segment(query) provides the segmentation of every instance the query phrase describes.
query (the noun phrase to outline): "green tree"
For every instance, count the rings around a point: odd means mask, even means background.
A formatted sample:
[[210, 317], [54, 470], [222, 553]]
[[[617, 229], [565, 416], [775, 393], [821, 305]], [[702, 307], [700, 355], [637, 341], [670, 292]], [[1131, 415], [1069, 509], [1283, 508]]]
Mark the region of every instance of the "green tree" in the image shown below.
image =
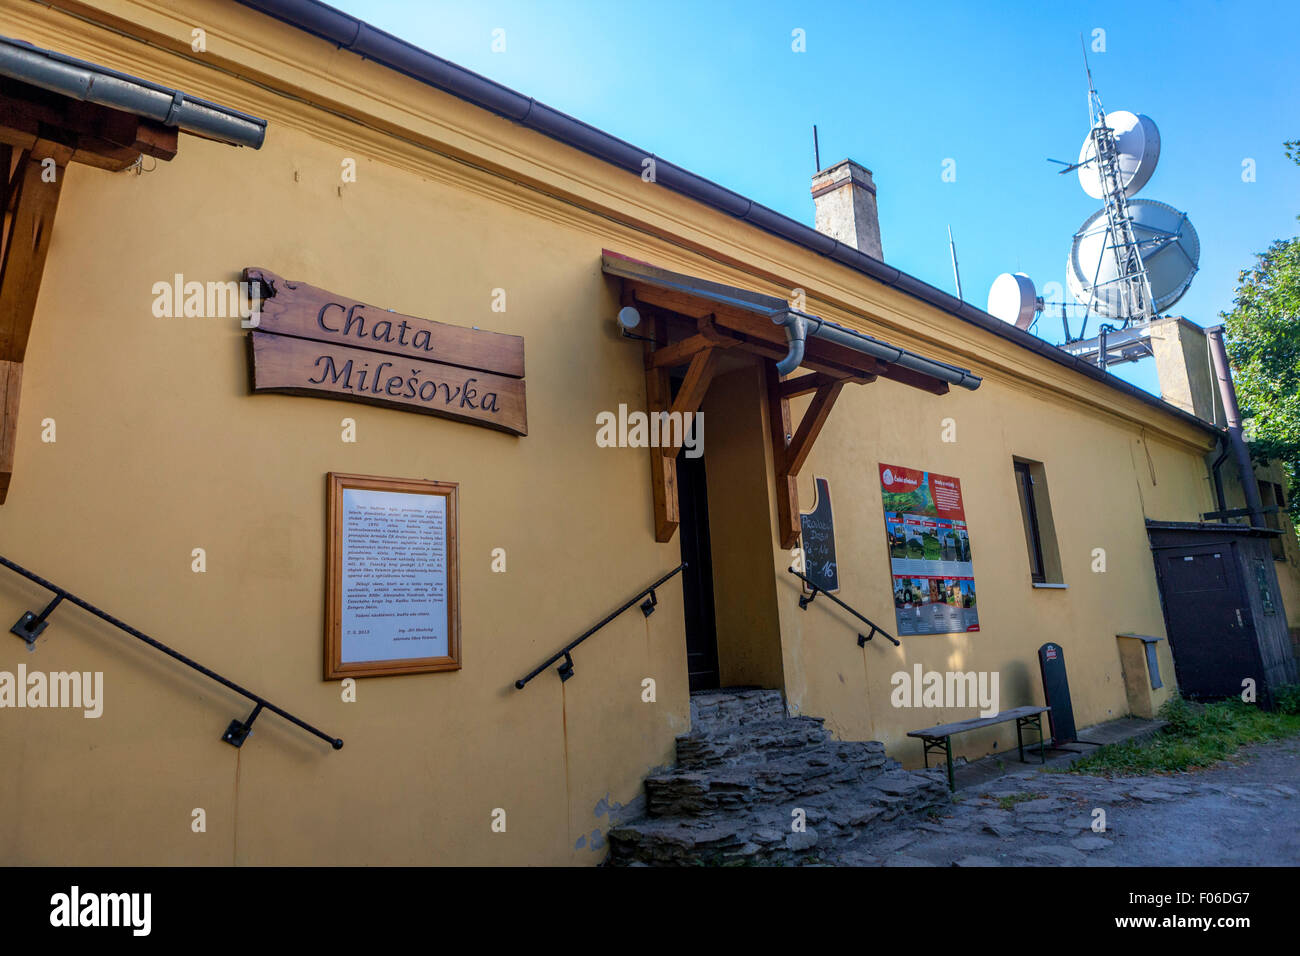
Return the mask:
[[[1288, 509], [1293, 516], [1300, 516], [1295, 493], [1300, 487], [1300, 237], [1274, 241], [1264, 253], [1257, 256], [1255, 266], [1241, 273], [1232, 311], [1223, 313], [1227, 346], [1243, 416], [1253, 418], [1252, 456], [1258, 461], [1280, 460], [1286, 471], [1293, 494], [1288, 495]], [[1287, 156], [1300, 166], [1300, 140], [1283, 143]]]

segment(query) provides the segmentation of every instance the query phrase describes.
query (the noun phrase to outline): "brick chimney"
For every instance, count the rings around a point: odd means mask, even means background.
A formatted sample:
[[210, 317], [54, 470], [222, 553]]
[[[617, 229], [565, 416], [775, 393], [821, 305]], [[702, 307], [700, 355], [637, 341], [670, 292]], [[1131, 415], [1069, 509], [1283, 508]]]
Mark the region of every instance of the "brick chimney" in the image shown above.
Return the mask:
[[814, 175], [811, 190], [816, 209], [815, 229], [840, 241], [875, 259], [883, 261], [883, 256], [878, 216], [876, 190], [871, 171], [852, 161], [846, 159]]

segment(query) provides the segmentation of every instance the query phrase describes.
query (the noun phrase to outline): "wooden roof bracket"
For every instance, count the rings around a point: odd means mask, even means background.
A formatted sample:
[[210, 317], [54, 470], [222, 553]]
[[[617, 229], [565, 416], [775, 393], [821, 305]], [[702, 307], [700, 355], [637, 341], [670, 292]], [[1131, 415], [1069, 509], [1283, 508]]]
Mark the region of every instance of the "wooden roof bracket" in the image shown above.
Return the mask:
[[[835, 378], [821, 373], [812, 373], [783, 381], [774, 361], [764, 361], [766, 380], [777, 511], [777, 530], [783, 549], [790, 550], [797, 546], [801, 533], [798, 497], [797, 478], [842, 389], [852, 382], [862, 383], [874, 381], [875, 376]], [[813, 392], [814, 396], [796, 430], [792, 426], [790, 397]]]
[[178, 127], [220, 142], [259, 148], [264, 137], [266, 121], [92, 64], [0, 36], [0, 292], [0, 505], [5, 501], [13, 473], [23, 363], [66, 169], [73, 162], [117, 172], [135, 167], [145, 155], [167, 162], [178, 154]]
[[5, 501], [13, 472], [19, 404], [24, 358], [66, 168], [73, 151], [70, 147], [46, 140], [37, 140], [30, 149], [20, 151], [15, 160], [13, 147], [0, 144], [0, 209], [4, 209], [4, 220], [0, 235], [0, 399], [4, 403], [0, 420], [0, 505]]
[[[711, 315], [697, 319], [698, 334], [668, 345], [667, 317], [655, 308], [647, 317], [651, 334], [643, 340], [643, 353], [646, 376], [647, 411], [653, 417], [666, 414], [681, 422], [684, 436], [687, 425], [698, 411], [717, 369], [720, 352], [741, 342], [717, 328]], [[649, 448], [656, 542], [665, 543], [671, 541], [680, 522], [676, 474], [676, 457], [680, 449], [675, 444]], [[672, 396], [671, 369], [684, 364], [689, 367], [676, 397]], [[623, 303], [640, 307], [630, 287], [624, 284]]]

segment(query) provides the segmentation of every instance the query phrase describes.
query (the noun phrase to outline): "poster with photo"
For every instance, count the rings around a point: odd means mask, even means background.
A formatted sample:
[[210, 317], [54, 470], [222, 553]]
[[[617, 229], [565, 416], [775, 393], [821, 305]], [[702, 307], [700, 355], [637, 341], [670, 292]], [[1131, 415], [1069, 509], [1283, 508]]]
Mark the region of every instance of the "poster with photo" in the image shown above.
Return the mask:
[[980, 631], [970, 543], [959, 479], [881, 462], [879, 469], [898, 635], [963, 633]]

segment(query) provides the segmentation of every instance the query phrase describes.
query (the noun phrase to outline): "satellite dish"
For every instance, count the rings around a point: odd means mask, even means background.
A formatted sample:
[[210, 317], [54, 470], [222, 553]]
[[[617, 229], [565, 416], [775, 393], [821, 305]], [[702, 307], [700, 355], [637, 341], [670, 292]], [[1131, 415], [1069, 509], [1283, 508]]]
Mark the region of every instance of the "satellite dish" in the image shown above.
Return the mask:
[[[1164, 203], [1146, 199], [1135, 199], [1127, 204], [1132, 220], [1134, 234], [1150, 284], [1153, 311], [1160, 312], [1176, 302], [1185, 292], [1198, 268], [1200, 248], [1197, 234], [1186, 214]], [[1111, 235], [1105, 209], [1098, 211], [1086, 220], [1074, 238], [1067, 263], [1067, 282], [1076, 299], [1089, 305], [1095, 311], [1108, 317], [1125, 318], [1122, 297], [1110, 292], [1119, 286], [1115, 281], [1119, 274], [1115, 254], [1116, 241]]]
[[[1145, 186], [1152, 176], [1160, 154], [1160, 134], [1154, 122], [1147, 116], [1126, 111], [1117, 111], [1106, 115], [1107, 125], [1112, 129], [1116, 143], [1120, 182], [1126, 197], [1133, 197]], [[1078, 174], [1081, 187], [1093, 199], [1103, 199], [1102, 179], [1097, 161], [1091, 132], [1080, 149]]]
[[1026, 329], [1031, 325], [1035, 315], [1042, 307], [1042, 301], [1036, 294], [1035, 286], [1030, 278], [1022, 273], [1001, 273], [994, 281], [989, 292], [987, 309], [988, 313], [1021, 329]]

